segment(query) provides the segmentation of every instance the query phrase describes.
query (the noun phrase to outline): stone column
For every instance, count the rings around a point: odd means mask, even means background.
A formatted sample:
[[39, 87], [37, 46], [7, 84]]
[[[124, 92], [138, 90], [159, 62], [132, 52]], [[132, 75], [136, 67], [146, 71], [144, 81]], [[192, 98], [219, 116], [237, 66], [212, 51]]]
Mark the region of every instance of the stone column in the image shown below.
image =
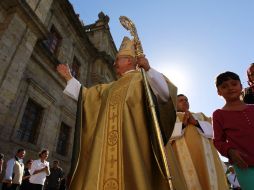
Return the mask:
[[50, 11], [49, 11], [51, 7], [51, 5], [53, 1], [54, 0], [40, 0], [40, 1], [37, 8], [36, 8], [35, 12], [37, 16], [38, 16], [42, 23], [45, 23], [47, 15]]
[[10, 122], [6, 120], [11, 105], [15, 100], [16, 96], [18, 96], [18, 89], [23, 76], [23, 74], [29, 62], [35, 44], [38, 37], [29, 29], [24, 21], [20, 19], [19, 15], [15, 13], [7, 19], [9, 21], [5, 23], [4, 29], [1, 29], [0, 42], [0, 67], [1, 65], [0, 74], [0, 130]]
[[26, 24], [21, 20], [17, 14], [12, 14], [14, 15], [8, 15], [3, 24], [1, 24], [0, 31], [0, 61], [1, 65], [0, 74], [0, 87], [1, 87], [6, 73], [12, 59], [19, 44], [24, 36], [26, 29]]
[[33, 11], [35, 11], [37, 8], [41, 0], [26, 0], [26, 3], [30, 6]]

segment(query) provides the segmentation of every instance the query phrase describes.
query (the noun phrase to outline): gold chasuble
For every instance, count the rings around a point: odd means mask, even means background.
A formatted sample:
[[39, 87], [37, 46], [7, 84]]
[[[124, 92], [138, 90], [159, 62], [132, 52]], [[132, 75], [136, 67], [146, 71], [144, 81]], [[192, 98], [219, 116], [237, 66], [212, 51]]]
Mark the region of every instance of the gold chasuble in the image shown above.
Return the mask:
[[[217, 152], [214, 146], [211, 138], [207, 138], [196, 126], [191, 125], [187, 125], [183, 132], [184, 132], [181, 136], [171, 141], [172, 146], [178, 160], [188, 188], [188, 190], [225, 190], [229, 189], [226, 178], [221, 161]], [[193, 114], [194, 118], [197, 118], [198, 121], [208, 121], [210, 124], [210, 119], [201, 113]], [[177, 122], [182, 122], [184, 114], [183, 112], [177, 112]]]
[[[83, 113], [80, 148], [77, 166], [69, 188], [72, 190], [164, 190], [169, 189], [159, 169], [154, 157], [149, 135], [145, 103], [144, 92], [141, 74], [138, 70], [126, 74], [117, 81], [107, 84], [98, 85], [83, 91]], [[171, 84], [169, 84], [169, 90], [172, 95], [176, 96], [176, 88]], [[168, 118], [172, 120], [168, 123], [174, 125], [175, 119], [175, 115], [168, 114]], [[174, 106], [170, 98], [168, 103], [172, 113], [174, 113]], [[166, 126], [169, 128], [173, 129], [173, 126]]]

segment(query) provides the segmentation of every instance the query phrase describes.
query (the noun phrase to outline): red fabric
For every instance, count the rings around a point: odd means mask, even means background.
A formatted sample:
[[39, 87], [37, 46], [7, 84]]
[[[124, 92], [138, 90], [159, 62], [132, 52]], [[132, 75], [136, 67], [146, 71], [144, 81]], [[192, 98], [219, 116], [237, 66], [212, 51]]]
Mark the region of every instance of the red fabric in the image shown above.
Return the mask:
[[243, 159], [248, 163], [249, 166], [254, 166], [254, 105], [247, 105], [247, 108], [241, 111], [230, 111], [218, 109], [213, 114], [212, 123], [213, 121], [214, 136], [213, 140], [214, 144], [217, 149], [223, 156], [228, 157], [227, 151], [231, 148], [236, 149], [248, 155], [248, 157]]

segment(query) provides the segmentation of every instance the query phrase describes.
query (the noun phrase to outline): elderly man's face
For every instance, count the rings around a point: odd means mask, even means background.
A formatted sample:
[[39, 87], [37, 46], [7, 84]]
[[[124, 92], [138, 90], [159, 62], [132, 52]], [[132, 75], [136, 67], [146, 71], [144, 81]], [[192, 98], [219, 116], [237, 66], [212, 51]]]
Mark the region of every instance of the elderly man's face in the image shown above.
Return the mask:
[[129, 70], [129, 61], [130, 61], [128, 57], [117, 57], [115, 61], [114, 66], [116, 70], [117, 75], [122, 76], [125, 72]]
[[188, 98], [185, 96], [178, 96], [177, 99], [177, 111], [182, 112], [188, 111], [189, 109], [189, 105]]

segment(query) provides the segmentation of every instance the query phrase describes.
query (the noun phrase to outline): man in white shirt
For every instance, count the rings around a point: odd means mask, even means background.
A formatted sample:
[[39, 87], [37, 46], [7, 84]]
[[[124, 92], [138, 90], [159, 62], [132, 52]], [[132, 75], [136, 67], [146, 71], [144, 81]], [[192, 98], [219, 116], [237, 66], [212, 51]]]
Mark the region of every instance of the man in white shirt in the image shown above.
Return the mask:
[[21, 185], [24, 169], [23, 159], [25, 155], [26, 151], [23, 149], [18, 149], [14, 157], [14, 158], [11, 159], [7, 161], [7, 165], [4, 179], [3, 180], [2, 190], [15, 190]]
[[46, 161], [48, 157], [49, 153], [50, 152], [46, 149], [43, 149], [39, 154], [39, 158], [38, 160], [34, 160], [32, 163], [30, 171], [31, 176], [29, 179], [29, 181], [31, 186], [31, 190], [42, 190], [46, 179], [46, 177], [50, 175], [49, 164], [49, 163], [50, 162]]

